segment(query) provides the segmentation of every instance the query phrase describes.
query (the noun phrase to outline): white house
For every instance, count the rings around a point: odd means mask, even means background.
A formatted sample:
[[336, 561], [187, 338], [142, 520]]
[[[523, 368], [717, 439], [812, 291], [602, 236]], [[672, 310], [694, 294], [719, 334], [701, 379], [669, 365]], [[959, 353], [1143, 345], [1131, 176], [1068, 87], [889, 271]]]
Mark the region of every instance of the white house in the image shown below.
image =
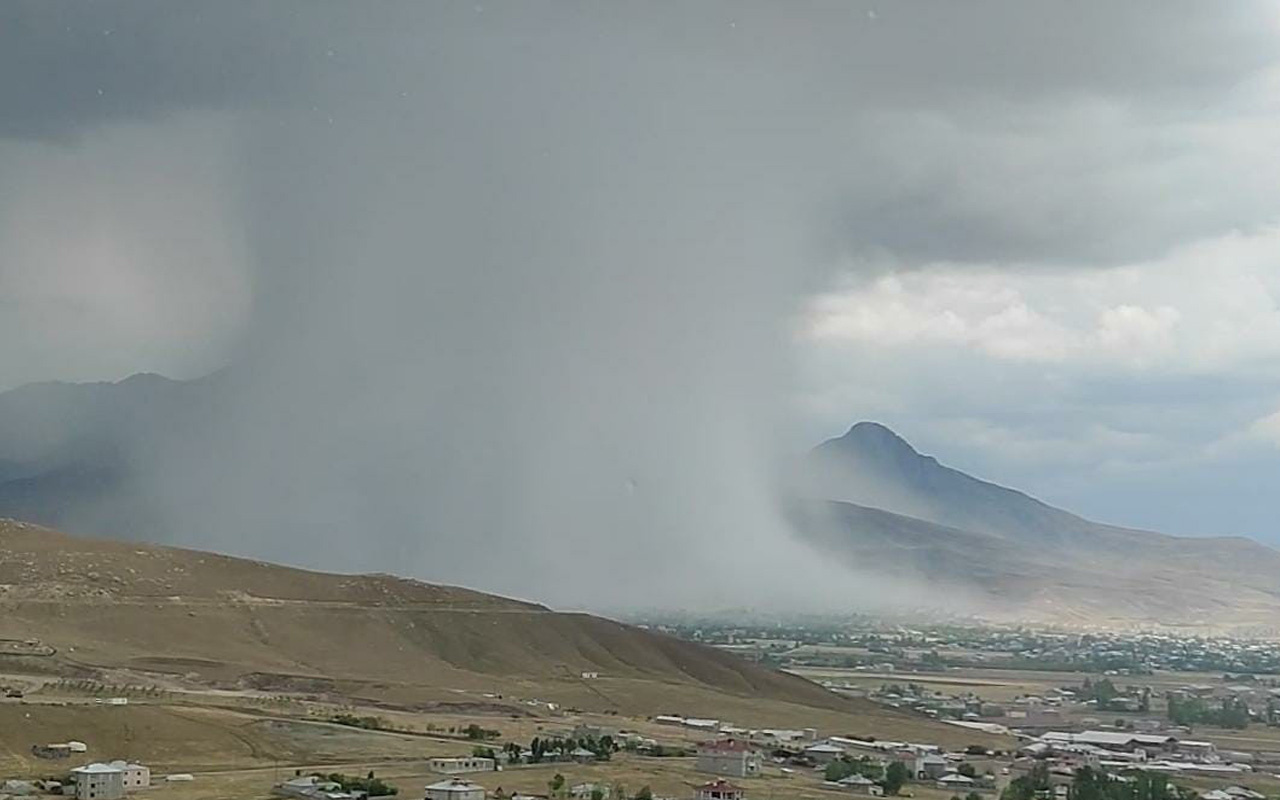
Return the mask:
[[485, 789], [478, 785], [456, 778], [429, 785], [425, 789], [425, 800], [485, 800]]
[[119, 800], [125, 796], [124, 773], [120, 768], [101, 763], [91, 763], [91, 764], [73, 769], [71, 773], [75, 781], [75, 795], [78, 800]]
[[439, 757], [428, 759], [428, 767], [430, 771], [446, 774], [456, 774], [491, 771], [495, 770], [495, 760], [487, 757]]

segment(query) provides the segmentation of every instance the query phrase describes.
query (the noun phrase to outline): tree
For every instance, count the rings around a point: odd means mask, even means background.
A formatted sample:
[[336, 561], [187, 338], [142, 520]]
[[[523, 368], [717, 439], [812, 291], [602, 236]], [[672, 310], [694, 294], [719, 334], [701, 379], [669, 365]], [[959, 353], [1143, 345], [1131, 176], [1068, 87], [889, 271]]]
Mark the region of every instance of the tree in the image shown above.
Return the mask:
[[565, 779], [563, 775], [557, 772], [548, 783], [552, 795], [559, 795], [565, 787]]
[[1049, 789], [1049, 773], [1047, 765], [1043, 762], [1038, 762], [1032, 768], [1028, 774], [1014, 779], [1009, 784], [1001, 794], [1001, 800], [1033, 800], [1039, 792]]
[[590, 798], [591, 796], [591, 800], [604, 800], [604, 792], [602, 788], [597, 785], [592, 788]]
[[898, 761], [893, 761], [886, 769], [882, 784], [886, 794], [896, 796], [908, 779], [908, 771], [905, 765]]
[[977, 773], [975, 767], [971, 764], [966, 762], [959, 765], [957, 769], [958, 774], [972, 779], [976, 777]]
[[653, 800], [653, 794], [649, 785], [643, 785], [636, 793], [634, 800]]
[[829, 782], [837, 782], [854, 773], [856, 770], [853, 762], [845, 758], [841, 758], [832, 761], [825, 766], [824, 773], [824, 779]]

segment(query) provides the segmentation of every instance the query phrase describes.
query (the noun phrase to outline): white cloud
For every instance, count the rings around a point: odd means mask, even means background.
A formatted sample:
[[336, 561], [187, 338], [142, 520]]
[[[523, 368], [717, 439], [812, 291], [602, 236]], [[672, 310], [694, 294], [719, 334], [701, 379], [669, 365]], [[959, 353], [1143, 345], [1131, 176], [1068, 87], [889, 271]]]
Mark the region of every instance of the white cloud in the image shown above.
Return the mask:
[[1280, 361], [1280, 228], [1271, 227], [1251, 235], [1233, 233], [1178, 249], [1160, 260], [1108, 269], [1058, 270], [942, 263], [862, 281], [851, 279], [839, 288], [814, 298], [803, 317], [801, 339], [818, 346], [840, 348], [885, 348], [903, 351], [964, 350], [995, 361], [1066, 365], [1077, 370], [1128, 368], [1173, 373], [1208, 373], [1238, 369], [1256, 361]]
[[1256, 420], [1249, 426], [1248, 433], [1251, 438], [1280, 447], [1280, 409]]

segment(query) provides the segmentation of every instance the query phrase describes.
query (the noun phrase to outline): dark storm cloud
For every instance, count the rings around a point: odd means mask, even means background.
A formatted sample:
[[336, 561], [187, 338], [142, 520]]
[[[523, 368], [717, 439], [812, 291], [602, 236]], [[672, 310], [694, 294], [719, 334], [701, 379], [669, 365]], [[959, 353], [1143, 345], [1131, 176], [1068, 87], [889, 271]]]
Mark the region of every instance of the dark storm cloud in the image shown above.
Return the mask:
[[[86, 239], [64, 258], [71, 275], [85, 252], [119, 285], [135, 263], [191, 268], [168, 247], [148, 250], [160, 232], [207, 218], [244, 247], [200, 251], [202, 268], [246, 277], [253, 300], [233, 352], [225, 407], [211, 428], [149, 447], [142, 467], [178, 541], [329, 567], [402, 571], [566, 602], [655, 602], [652, 587], [663, 586], [662, 602], [743, 602], [743, 586], [793, 604], [866, 600], [866, 585], [814, 598], [823, 567], [794, 547], [777, 507], [776, 459], [791, 365], [785, 333], [804, 296], [855, 253], [858, 272], [907, 268], [934, 258], [1096, 264], [1164, 250], [1174, 240], [1268, 217], [1269, 176], [1229, 137], [1211, 141], [1213, 153], [1244, 153], [1200, 163], [1201, 119], [1229, 115], [1275, 45], [1261, 5], [1065, 3], [468, 3], [17, 3], [0, 8], [0, 169], [57, 151], [76, 157], [43, 192], [77, 196], [76, 168], [107, 189], [80, 215], [99, 218], [97, 229], [18, 235], [25, 255], [52, 241]], [[209, 168], [147, 185], [112, 149], [121, 136], [170, 155], [187, 149]], [[26, 286], [48, 266], [0, 249], [0, 279]], [[7, 191], [16, 208], [37, 195], [38, 174]], [[210, 201], [166, 214], [165, 194]], [[131, 188], [147, 196], [139, 211], [119, 207]]]

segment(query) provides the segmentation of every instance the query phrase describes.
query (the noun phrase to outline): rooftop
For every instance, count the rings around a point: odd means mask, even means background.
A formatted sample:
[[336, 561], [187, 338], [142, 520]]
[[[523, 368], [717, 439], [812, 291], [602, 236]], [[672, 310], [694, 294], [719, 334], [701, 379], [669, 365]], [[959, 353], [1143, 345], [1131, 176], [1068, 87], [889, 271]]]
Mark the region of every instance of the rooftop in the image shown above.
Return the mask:
[[426, 790], [463, 792], [476, 791], [485, 792], [484, 788], [476, 784], [460, 779], [455, 778], [438, 782], [427, 786]]

